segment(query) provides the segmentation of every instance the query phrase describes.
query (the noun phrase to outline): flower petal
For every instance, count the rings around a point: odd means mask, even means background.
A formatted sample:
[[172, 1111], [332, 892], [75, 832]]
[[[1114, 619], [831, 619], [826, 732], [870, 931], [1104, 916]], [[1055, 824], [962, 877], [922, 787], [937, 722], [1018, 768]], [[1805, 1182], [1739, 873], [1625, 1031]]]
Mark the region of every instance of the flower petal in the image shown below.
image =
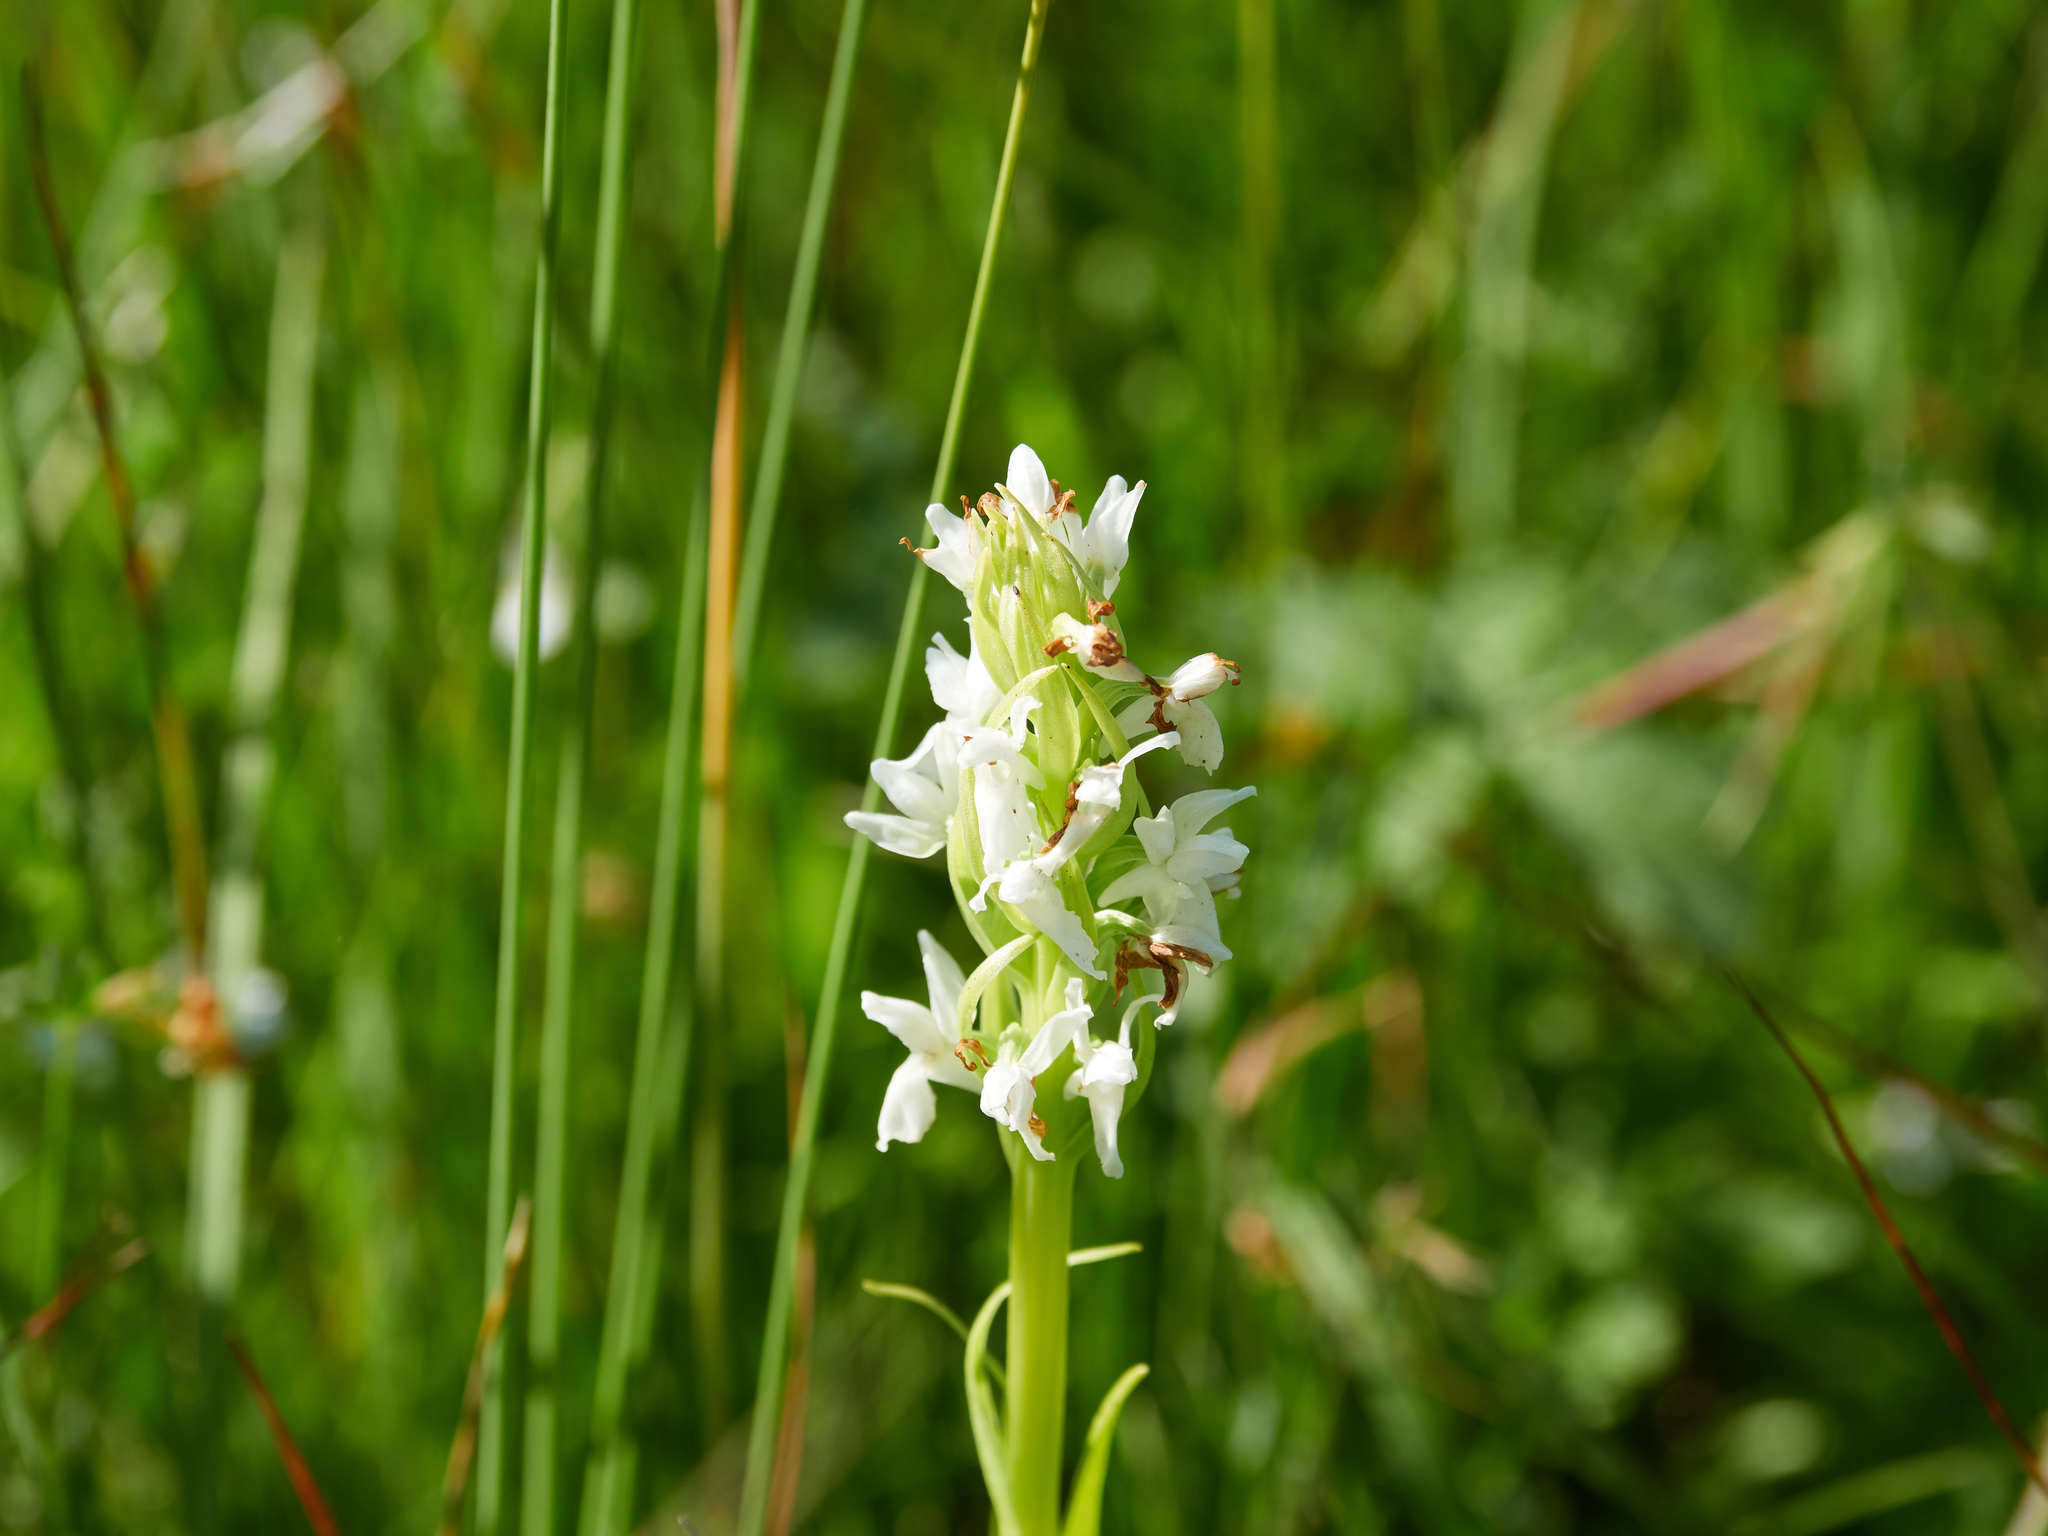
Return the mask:
[[899, 1065], [888, 1084], [878, 1122], [877, 1150], [886, 1151], [891, 1142], [917, 1143], [934, 1122], [936, 1114], [936, 1096], [918, 1058], [913, 1056]]
[[1177, 667], [1165, 683], [1173, 699], [1185, 702], [1204, 696], [1237, 679], [1238, 670], [1235, 664], [1212, 652], [1191, 658]]
[[1053, 494], [1049, 478], [1040, 457], [1027, 445], [1020, 444], [1013, 450], [1008, 463], [1005, 489], [1026, 510], [1042, 518], [1052, 509]]
[[1141, 898], [1156, 921], [1163, 921], [1180, 901], [1181, 885], [1169, 875], [1161, 865], [1148, 863], [1135, 866], [1114, 880], [1098, 894], [1096, 900], [1106, 907], [1135, 898]]
[[867, 1016], [884, 1027], [914, 1056], [937, 1056], [951, 1053], [952, 1038], [941, 1029], [928, 1007], [908, 1000], [884, 996], [870, 991], [862, 991], [861, 1008]]
[[943, 792], [933, 773], [924, 770], [933, 766], [922, 751], [902, 760], [875, 759], [870, 764], [871, 774], [891, 804], [910, 820], [929, 826], [942, 827], [951, 808], [950, 799]]
[[1158, 729], [1151, 719], [1155, 706], [1155, 700], [1148, 694], [1141, 694], [1117, 710], [1113, 718], [1120, 732], [1128, 739], [1135, 739]]
[[1105, 597], [1112, 596], [1119, 582], [1121, 572], [1128, 559], [1130, 529], [1147, 485], [1142, 481], [1127, 491], [1122, 476], [1112, 476], [1090, 513], [1085, 534], [1083, 563], [1088, 572], [1100, 585]]
[[928, 931], [920, 930], [917, 935], [931, 1002], [931, 1012], [946, 1043], [944, 1049], [949, 1053], [956, 1032], [959, 1004], [965, 981], [961, 967]]
[[1258, 794], [1255, 785], [1235, 789], [1213, 789], [1194, 792], [1179, 798], [1170, 808], [1177, 839], [1187, 839], [1201, 832], [1211, 819], [1232, 805]]
[[927, 507], [926, 519], [936, 538], [936, 548], [918, 552], [929, 567], [937, 572], [964, 594], [970, 589], [981, 542], [980, 530], [971, 517], [956, 516], [941, 504], [933, 503]]
[[964, 729], [980, 725], [988, 712], [1000, 700], [1000, 693], [972, 643], [966, 656], [957, 651], [943, 633], [934, 634], [925, 655], [925, 669], [934, 700], [944, 712], [948, 721]]
[[883, 850], [913, 859], [927, 858], [945, 848], [946, 836], [943, 826], [935, 830], [925, 823], [913, 821], [904, 817], [856, 810], [845, 814], [844, 821], [849, 828], [867, 837]]
[[1163, 703], [1163, 714], [1181, 733], [1181, 755], [1186, 763], [1212, 773], [1223, 761], [1224, 745], [1220, 728], [1211, 709], [1199, 700], [1180, 701], [1169, 696]]
[[1085, 1001], [1085, 984], [1077, 979], [1069, 979], [1066, 989], [1066, 1007], [1045, 1020], [1022, 1053], [1019, 1067], [1033, 1079], [1046, 1071], [1065, 1048], [1079, 1036], [1085, 1036], [1092, 1014]]
[[1081, 919], [1066, 906], [1053, 878], [1026, 859], [1005, 868], [998, 886], [998, 898], [1017, 909], [1031, 926], [1052, 940], [1084, 975], [1100, 980], [1107, 974], [1095, 963], [1095, 947]]

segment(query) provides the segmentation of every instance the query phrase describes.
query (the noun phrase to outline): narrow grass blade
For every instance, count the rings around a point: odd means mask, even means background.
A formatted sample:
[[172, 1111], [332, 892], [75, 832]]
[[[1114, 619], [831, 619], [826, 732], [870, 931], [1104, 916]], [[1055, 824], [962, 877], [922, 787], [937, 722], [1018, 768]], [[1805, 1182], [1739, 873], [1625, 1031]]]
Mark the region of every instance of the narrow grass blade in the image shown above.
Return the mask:
[[[724, 930], [733, 696], [730, 644], [738, 555], [745, 402], [745, 350], [740, 268], [730, 263], [709, 457], [707, 536], [694, 950], [695, 1016], [702, 1031], [690, 1159], [688, 1278], [695, 1383], [705, 1432], [715, 1432], [727, 1418], [728, 1383], [725, 1308], [725, 1042], [730, 1026], [725, 985]], [[722, 253], [733, 250], [737, 98], [743, 51], [751, 61], [755, 7], [742, 14], [740, 0], [716, 0], [719, 68], [716, 89], [718, 130], [713, 150], [717, 237]]]
[[[829, 947], [799, 1119], [782, 1204], [749, 1440], [738, 1529], [742, 1536], [762, 1536], [787, 1359], [797, 1248], [807, 1197], [818, 1115], [830, 1071], [840, 1000], [872, 845], [857, 837], [849, 859]], [[1033, 0], [986, 235], [930, 494], [939, 500], [951, 479], [961, 420], [1008, 203], [1049, 0]], [[905, 683], [920, 626], [925, 585], [924, 565], [918, 560], [912, 570], [872, 755], [888, 757], [900, 717]], [[863, 794], [862, 809], [872, 813], [879, 803], [879, 788], [870, 780]]]
[[1149, 1373], [1149, 1365], [1141, 1363], [1131, 1366], [1110, 1388], [1091, 1421], [1086, 1438], [1082, 1461], [1075, 1478], [1062, 1536], [1098, 1536], [1111, 1447], [1118, 1418], [1128, 1397]]
[[[515, 667], [500, 903], [486, 1217], [485, 1286], [488, 1291], [509, 1231], [515, 1140], [514, 1076], [522, 987], [520, 929], [529, 771], [533, 737], [533, 702], [538, 661], [539, 602], [545, 530], [547, 440], [551, 418], [552, 348], [561, 120], [563, 0], [549, 0], [546, 89], [540, 195], [541, 219], [533, 317], [520, 570], [520, 622]], [[488, 1351], [478, 1457], [477, 1529], [481, 1536], [494, 1536], [507, 1525], [504, 1442], [509, 1408], [501, 1348]]]
[[801, 380], [814, 311], [823, 242], [831, 208], [846, 121], [865, 30], [868, 0], [845, 0], [792, 280], [786, 308], [749, 512], [732, 631], [732, 660], [735, 693], [743, 700], [750, 674], [769, 557], [771, 553], [798, 385]]
[[526, 1401], [522, 1507], [523, 1530], [542, 1536], [554, 1528], [562, 1262], [566, 1209], [569, 1077], [578, 953], [583, 811], [590, 758], [591, 715], [596, 673], [595, 598], [603, 547], [606, 481], [615, 390], [618, 293], [623, 254], [636, 27], [635, 0], [615, 0], [606, 96], [590, 331], [596, 382], [582, 520], [572, 640], [574, 691], [561, 738], [548, 919], [548, 956], [541, 1047], [541, 1070], [536, 1142], [534, 1252], [527, 1342], [533, 1378]]
[[1529, 311], [1529, 275], [1542, 200], [1543, 172], [1564, 96], [1579, 19], [1578, 5], [1559, 6], [1556, 0], [1523, 0], [1514, 63], [1479, 166], [1468, 256], [1467, 329], [1455, 379], [1455, 435], [1451, 468], [1451, 514], [1458, 536], [1469, 543], [1503, 531], [1512, 521], [1515, 505], [1520, 387]]
[[1283, 410], [1275, 263], [1281, 219], [1275, 0], [1238, 0], [1243, 265], [1244, 375], [1242, 380], [1241, 473], [1252, 549], [1262, 561], [1275, 561], [1287, 548]]

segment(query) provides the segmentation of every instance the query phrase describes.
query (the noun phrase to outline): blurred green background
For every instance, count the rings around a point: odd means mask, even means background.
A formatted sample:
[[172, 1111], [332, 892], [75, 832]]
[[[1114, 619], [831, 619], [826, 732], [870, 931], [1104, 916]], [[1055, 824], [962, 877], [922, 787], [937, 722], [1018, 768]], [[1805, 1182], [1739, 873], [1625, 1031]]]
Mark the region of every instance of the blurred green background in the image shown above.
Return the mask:
[[[1230, 822], [1255, 851], [1225, 925], [1238, 959], [1187, 1008], [1124, 1135], [1125, 1180], [1082, 1174], [1076, 1241], [1141, 1240], [1144, 1254], [1076, 1277], [1072, 1433], [1126, 1363], [1154, 1366], [1123, 1418], [1106, 1513], [1113, 1532], [2001, 1532], [2023, 1481], [1880, 1235], [1804, 1086], [1720, 972], [1733, 964], [1802, 1038], [1889, 1203], [2025, 1433], [2048, 1404], [2048, 1210], [2039, 1162], [2048, 935], [2033, 894], [2048, 843], [2048, 294], [2048, 19], [2024, 0], [1786, 6], [1701, 0], [1244, 0], [1229, 6], [1054, 4], [955, 480], [978, 493], [1022, 439], [1087, 503], [1112, 471], [1150, 482], [1117, 608], [1154, 668], [1211, 646], [1242, 662], [1219, 782], [1260, 786]], [[255, 1400], [205, 1387], [208, 1319], [182, 1279], [191, 1083], [162, 1069], [162, 1036], [92, 1016], [99, 982], [169, 955], [177, 934], [138, 640], [11, 76], [38, 62], [54, 173], [105, 352], [210, 827], [217, 828], [236, 644], [284, 324], [314, 329], [304, 537], [257, 861], [290, 1027], [257, 1064], [243, 1279], [231, 1313], [347, 1532], [430, 1530], [480, 1310], [491, 1009], [510, 680], [488, 637], [519, 508], [545, 38], [543, 6], [10, 0], [0, 130], [0, 346], [27, 513], [0, 526], [0, 1318], [17, 1326], [76, 1260], [139, 1233], [155, 1252], [5, 1363], [0, 1531], [303, 1528]], [[669, 1251], [651, 1361], [631, 1390], [647, 1529], [729, 1524], [788, 1143], [790, 1043], [813, 1012], [858, 789], [982, 238], [1025, 7], [877, 1], [857, 82], [752, 688], [738, 727], [722, 1098], [730, 1186], [724, 1223], [692, 1234], [684, 1147], [665, 1182]], [[641, 36], [572, 1080], [563, 1516], [573, 1513], [612, 1233], [685, 529], [710, 397], [712, 11], [651, 4]], [[899, 1047], [852, 1013], [831, 1076], [815, 1177], [815, 1316], [797, 1529], [930, 1536], [986, 1528], [951, 1336], [857, 1283], [898, 1279], [969, 1307], [1002, 1276], [1006, 1180], [988, 1125], [951, 1098], [924, 1144], [875, 1154], [872, 1123]], [[770, 373], [839, 11], [822, 0], [764, 9], [743, 263], [750, 388]], [[552, 521], [571, 527], [590, 439], [589, 289], [608, 7], [570, 0]], [[930, 871], [877, 860], [853, 984], [914, 993], [914, 928], [961, 934]], [[83, 797], [67, 786], [29, 644], [32, 581], [75, 701]], [[550, 802], [567, 660], [542, 671], [538, 807]], [[721, 1348], [691, 1342], [689, 1265], [724, 1276]], [[539, 1007], [546, 816], [535, 816], [526, 1040]], [[280, 252], [323, 253], [313, 310], [279, 304]], [[45, 1091], [55, 1040], [74, 1037], [79, 1088], [66, 1130]], [[1947, 1114], [1861, 1042], [1979, 1106]]]

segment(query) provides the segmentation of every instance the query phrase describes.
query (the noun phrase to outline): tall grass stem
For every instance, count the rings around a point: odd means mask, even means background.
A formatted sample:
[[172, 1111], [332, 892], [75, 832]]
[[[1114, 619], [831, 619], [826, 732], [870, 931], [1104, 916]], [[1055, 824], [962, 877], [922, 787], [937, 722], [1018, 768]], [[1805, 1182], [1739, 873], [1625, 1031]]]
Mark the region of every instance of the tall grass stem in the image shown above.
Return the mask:
[[767, 569], [778, 515], [795, 402], [806, 358], [826, 228], [829, 221], [846, 122], [865, 31], [868, 0], [845, 0], [777, 357], [745, 533], [745, 543], [733, 620], [732, 659], [735, 692], [743, 702], [751, 670]]
[[[555, 250], [559, 216], [558, 187], [563, 87], [562, 60], [564, 0], [549, 0], [539, 235], [532, 330], [520, 574], [520, 621], [515, 663], [499, 919], [483, 1289], [488, 1296], [498, 1276], [512, 1212], [512, 1173], [515, 1155], [515, 1076], [522, 989], [520, 927], [538, 643], [539, 604], [545, 533], [547, 443], [551, 416], [552, 330], [556, 283]], [[480, 1536], [494, 1536], [509, 1525], [505, 1434], [509, 1410], [505, 1358], [508, 1343], [501, 1340], [489, 1351], [478, 1441], [476, 1528]]]
[[[223, 759], [220, 801], [221, 843], [209, 908], [207, 968], [224, 1016], [231, 1022], [246, 983], [260, 965], [265, 921], [264, 894], [258, 854], [277, 762], [270, 729], [285, 671], [311, 470], [314, 385], [325, 252], [316, 216], [306, 216], [289, 231], [280, 250], [270, 334], [263, 456], [263, 487], [251, 547], [245, 601], [232, 663], [231, 698], [233, 733]], [[188, 1263], [200, 1296], [220, 1306], [231, 1300], [238, 1282], [251, 1090], [247, 1072], [237, 1063], [201, 1075], [195, 1088], [190, 1169], [192, 1198], [188, 1211]]]
[[[849, 858], [834, 923], [782, 1203], [749, 1438], [738, 1529], [741, 1536], [763, 1536], [780, 1423], [797, 1261], [820, 1110], [829, 1073], [846, 970], [863, 893], [871, 844], [857, 837]], [[1013, 181], [1049, 0], [1032, 0], [988, 224], [929, 497], [938, 500], [951, 480], [966, 399]], [[911, 659], [921, 626], [926, 577], [923, 561], [916, 561], [911, 572], [872, 756], [887, 756], [896, 736]], [[871, 812], [879, 805], [880, 790], [871, 778], [863, 793], [862, 808]]]
[[[674, 965], [694, 787], [691, 766], [697, 750], [698, 648], [704, 625], [709, 508], [708, 485], [700, 479], [685, 539], [661, 798], [621, 1182], [592, 1416], [591, 1453], [578, 1529], [586, 1536], [624, 1531], [630, 1519], [638, 1451], [625, 1410], [634, 1370], [651, 1345], [653, 1311], [663, 1260], [663, 1232], [654, 1191], [656, 1168], [675, 1141], [687, 1085], [695, 1011], [693, 996], [674, 991]], [[741, 7], [731, 90], [723, 116], [728, 136], [720, 187], [712, 305], [705, 334], [708, 378], [722, 375], [739, 232], [745, 219], [744, 180], [758, 7], [750, 0]], [[716, 417], [708, 421], [703, 458], [707, 474]]]
[[542, 1026], [528, 1350], [531, 1373], [526, 1405], [521, 1528], [530, 1536], [545, 1536], [554, 1528], [561, 1320], [561, 1275], [566, 1221], [569, 1079], [578, 954], [584, 802], [589, 770], [597, 656], [595, 617], [597, 575], [603, 555], [606, 483], [615, 389], [618, 294], [623, 255], [636, 25], [635, 0], [614, 0], [606, 92], [590, 326], [595, 384], [586, 482], [581, 503], [580, 549], [571, 643], [575, 686], [561, 737], [548, 920], [547, 974]]

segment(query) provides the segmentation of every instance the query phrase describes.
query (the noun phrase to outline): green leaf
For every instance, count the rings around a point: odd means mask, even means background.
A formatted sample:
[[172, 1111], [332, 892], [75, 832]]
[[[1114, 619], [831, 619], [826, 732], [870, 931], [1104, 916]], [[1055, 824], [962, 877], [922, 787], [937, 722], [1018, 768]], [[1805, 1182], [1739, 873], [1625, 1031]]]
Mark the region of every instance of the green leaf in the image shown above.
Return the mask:
[[1063, 1528], [1064, 1536], [1098, 1536], [1106, 1482], [1109, 1452], [1118, 1418], [1126, 1400], [1149, 1372], [1149, 1365], [1142, 1363], [1130, 1367], [1110, 1388], [1093, 1417], [1088, 1430], [1082, 1462], [1075, 1479], [1072, 1496]]
[[1001, 1419], [984, 1369], [988, 1337], [995, 1315], [1010, 1294], [1010, 1284], [1006, 1281], [995, 1289], [981, 1307], [967, 1336], [964, 1363], [964, 1378], [970, 1422], [982, 1471], [1000, 1536], [1016, 1536], [1018, 1527], [1005, 1457]]

